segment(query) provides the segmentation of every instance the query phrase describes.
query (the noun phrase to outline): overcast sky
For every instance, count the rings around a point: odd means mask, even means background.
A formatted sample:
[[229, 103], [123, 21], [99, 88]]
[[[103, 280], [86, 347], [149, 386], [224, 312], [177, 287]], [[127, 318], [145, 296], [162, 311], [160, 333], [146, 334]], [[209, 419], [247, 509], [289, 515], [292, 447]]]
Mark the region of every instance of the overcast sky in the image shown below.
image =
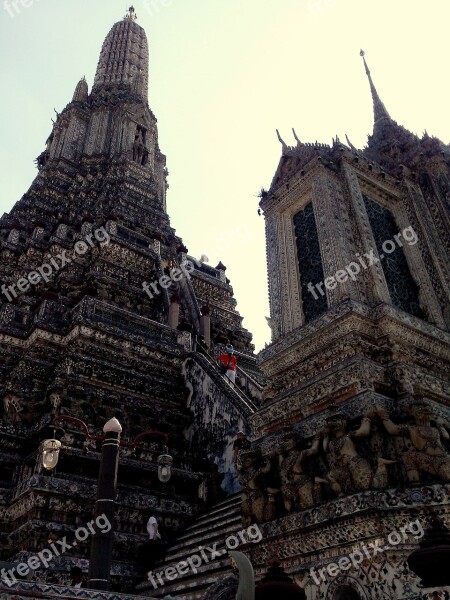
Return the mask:
[[[263, 218], [257, 215], [259, 188], [269, 186], [282, 150], [274, 132], [277, 127], [288, 144], [293, 144], [292, 126], [302, 141], [331, 142], [332, 136], [348, 134], [353, 144], [363, 148], [373, 123], [371, 96], [359, 52], [362, 47], [381, 98], [393, 118], [412, 131], [421, 135], [425, 129], [448, 144], [450, 140], [449, 105], [449, 41], [450, 1], [441, 0], [235, 0], [138, 0], [135, 4], [139, 24], [146, 29], [150, 50], [149, 104], [158, 119], [160, 147], [167, 156], [170, 185], [167, 208], [173, 225], [193, 255], [207, 254], [213, 267], [220, 260], [226, 265], [246, 328], [252, 332], [258, 350], [271, 338], [264, 316], [269, 315]], [[3, 72], [0, 105], [2, 132], [0, 213], [9, 211], [30, 185], [36, 173], [34, 160], [41, 152], [51, 129], [51, 118], [70, 101], [76, 84], [84, 74], [91, 88], [102, 42], [114, 22], [124, 17], [127, 3], [110, 0], [15, 0], [18, 11], [5, 8], [4, 0], [0, 0], [0, 43]]]

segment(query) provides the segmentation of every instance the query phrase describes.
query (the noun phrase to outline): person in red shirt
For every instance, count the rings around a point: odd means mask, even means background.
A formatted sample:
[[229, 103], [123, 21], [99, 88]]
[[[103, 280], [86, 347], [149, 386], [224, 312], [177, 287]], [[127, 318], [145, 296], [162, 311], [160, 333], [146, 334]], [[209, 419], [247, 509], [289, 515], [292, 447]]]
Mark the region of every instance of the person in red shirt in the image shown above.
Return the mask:
[[234, 349], [232, 345], [228, 345], [226, 348], [226, 353], [219, 356], [217, 360], [223, 374], [227, 376], [233, 383], [235, 383], [236, 375], [236, 371], [237, 361], [234, 355]]

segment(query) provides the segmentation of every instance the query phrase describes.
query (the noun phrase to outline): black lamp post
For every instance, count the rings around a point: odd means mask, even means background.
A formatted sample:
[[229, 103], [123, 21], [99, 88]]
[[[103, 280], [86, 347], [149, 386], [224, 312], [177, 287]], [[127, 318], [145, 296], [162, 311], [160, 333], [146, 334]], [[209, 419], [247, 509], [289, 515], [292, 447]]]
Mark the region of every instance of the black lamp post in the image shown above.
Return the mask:
[[[69, 422], [78, 426], [82, 429], [86, 438], [102, 442], [102, 450], [96, 502], [94, 513], [94, 520], [103, 515], [107, 518], [111, 526], [108, 532], [97, 532], [93, 534], [90, 554], [88, 584], [89, 589], [104, 590], [109, 590], [110, 569], [112, 557], [112, 548], [114, 536], [114, 519], [116, 502], [117, 482], [117, 476], [120, 446], [135, 448], [142, 438], [149, 435], [162, 437], [166, 446], [168, 439], [167, 434], [155, 430], [142, 432], [130, 442], [120, 439], [122, 428], [118, 420], [113, 418], [108, 421], [103, 428], [104, 436], [91, 435], [86, 424], [77, 418], [64, 415], [54, 417], [51, 425], [55, 425], [61, 422]], [[44, 467], [48, 470], [52, 470], [57, 464], [62, 443], [54, 438], [43, 441], [42, 450], [42, 458]], [[167, 454], [162, 454], [157, 458], [158, 470], [158, 477], [161, 482], [169, 481], [171, 474], [172, 457]]]
[[112, 548], [114, 536], [113, 528], [116, 500], [117, 478], [119, 455], [120, 436], [122, 428], [118, 420], [113, 418], [104, 425], [105, 437], [102, 444], [102, 450], [98, 483], [97, 496], [94, 512], [94, 520], [101, 515], [105, 515], [111, 525], [110, 531], [104, 533], [96, 532], [92, 537], [89, 567], [88, 584], [89, 588], [100, 590], [109, 590], [109, 576], [112, 557]]

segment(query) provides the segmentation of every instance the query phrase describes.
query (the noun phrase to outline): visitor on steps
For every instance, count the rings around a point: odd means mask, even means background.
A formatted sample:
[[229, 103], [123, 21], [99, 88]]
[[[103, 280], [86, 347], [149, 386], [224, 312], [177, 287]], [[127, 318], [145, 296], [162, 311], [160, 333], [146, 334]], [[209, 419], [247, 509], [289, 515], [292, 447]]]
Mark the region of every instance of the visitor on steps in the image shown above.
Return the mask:
[[149, 538], [147, 547], [148, 553], [148, 563], [151, 569], [156, 561], [162, 557], [163, 551], [161, 540], [161, 536], [159, 532], [159, 528], [157, 520], [154, 516], [150, 516], [150, 517], [147, 523], [147, 530]]
[[222, 374], [227, 376], [226, 377], [235, 384], [236, 376], [237, 361], [234, 355], [234, 349], [231, 344], [226, 346], [226, 353], [219, 356], [217, 359], [218, 364]]

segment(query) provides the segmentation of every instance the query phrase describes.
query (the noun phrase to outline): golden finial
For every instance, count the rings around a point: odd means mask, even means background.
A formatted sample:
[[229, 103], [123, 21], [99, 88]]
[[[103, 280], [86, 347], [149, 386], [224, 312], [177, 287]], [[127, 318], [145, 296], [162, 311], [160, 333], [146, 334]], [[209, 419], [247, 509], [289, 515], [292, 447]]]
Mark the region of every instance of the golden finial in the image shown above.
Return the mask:
[[127, 13], [124, 18], [124, 20], [135, 21], [137, 18], [137, 13], [136, 15], [134, 6], [130, 6]]

